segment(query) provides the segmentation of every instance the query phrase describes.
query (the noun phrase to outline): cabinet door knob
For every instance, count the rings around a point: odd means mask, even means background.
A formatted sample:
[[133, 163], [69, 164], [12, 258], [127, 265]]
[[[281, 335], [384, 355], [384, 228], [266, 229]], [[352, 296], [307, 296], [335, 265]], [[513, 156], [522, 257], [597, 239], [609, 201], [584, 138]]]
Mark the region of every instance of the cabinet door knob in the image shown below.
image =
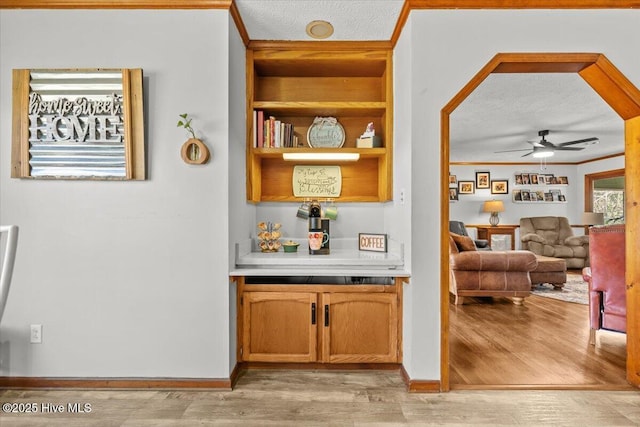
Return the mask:
[[316, 324], [316, 303], [312, 303], [311, 306], [311, 324], [314, 325]]
[[324, 326], [327, 327], [329, 326], [329, 305], [325, 305], [324, 310]]

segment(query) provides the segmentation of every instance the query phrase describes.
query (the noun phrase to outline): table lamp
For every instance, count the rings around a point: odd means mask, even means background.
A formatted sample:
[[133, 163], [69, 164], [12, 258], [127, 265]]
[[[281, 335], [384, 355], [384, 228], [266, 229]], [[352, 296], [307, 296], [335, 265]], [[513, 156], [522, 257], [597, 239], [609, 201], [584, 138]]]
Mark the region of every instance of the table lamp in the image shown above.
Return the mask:
[[491, 214], [489, 219], [489, 223], [493, 226], [497, 226], [499, 223], [499, 217], [498, 212], [504, 212], [505, 210], [503, 202], [500, 200], [490, 200], [484, 202], [483, 212], [490, 212]]
[[583, 224], [586, 225], [590, 226], [595, 225], [603, 225], [604, 223], [604, 214], [602, 213], [590, 212], [584, 212], [582, 218]]

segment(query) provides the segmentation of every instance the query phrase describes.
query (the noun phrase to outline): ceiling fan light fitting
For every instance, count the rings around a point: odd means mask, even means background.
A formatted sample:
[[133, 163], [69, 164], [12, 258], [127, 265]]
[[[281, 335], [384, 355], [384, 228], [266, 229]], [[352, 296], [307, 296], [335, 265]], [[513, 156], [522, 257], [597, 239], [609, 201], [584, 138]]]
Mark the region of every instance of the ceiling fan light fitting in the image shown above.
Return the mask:
[[533, 152], [532, 155], [535, 158], [545, 158], [550, 157], [554, 155], [554, 151], [553, 150], [545, 149], [538, 149]]

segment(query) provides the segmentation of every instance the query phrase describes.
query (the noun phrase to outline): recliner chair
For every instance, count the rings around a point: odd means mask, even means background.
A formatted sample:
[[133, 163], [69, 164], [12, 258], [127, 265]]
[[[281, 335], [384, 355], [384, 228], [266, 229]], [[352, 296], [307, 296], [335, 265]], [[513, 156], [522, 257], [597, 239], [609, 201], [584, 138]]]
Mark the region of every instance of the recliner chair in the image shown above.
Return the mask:
[[[465, 222], [459, 221], [449, 221], [449, 228], [450, 232], [460, 235], [469, 237], [469, 235], [464, 223]], [[474, 239], [475, 246], [479, 250], [491, 250], [488, 240], [482, 239]]]
[[589, 343], [595, 346], [596, 331], [602, 329], [626, 333], [626, 284], [625, 277], [626, 267], [625, 256], [625, 224], [617, 224], [590, 228], [589, 236], [590, 242], [590, 267], [583, 268], [583, 278], [589, 283], [590, 335]]
[[521, 249], [528, 250], [538, 255], [564, 259], [568, 269], [581, 269], [588, 266], [589, 252], [589, 236], [574, 236], [567, 217], [546, 216], [542, 217], [520, 218], [520, 229]]

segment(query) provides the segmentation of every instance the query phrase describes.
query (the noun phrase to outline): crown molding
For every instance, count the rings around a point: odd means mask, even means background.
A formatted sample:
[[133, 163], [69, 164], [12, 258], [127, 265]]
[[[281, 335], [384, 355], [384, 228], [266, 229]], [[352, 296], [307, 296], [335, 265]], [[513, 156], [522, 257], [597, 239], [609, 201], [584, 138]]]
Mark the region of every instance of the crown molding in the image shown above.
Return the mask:
[[0, 9], [8, 9], [12, 8], [27, 9], [230, 9], [234, 0], [2, 0], [0, 3]]
[[406, 0], [411, 9], [617, 9], [640, 8], [640, 0]]

